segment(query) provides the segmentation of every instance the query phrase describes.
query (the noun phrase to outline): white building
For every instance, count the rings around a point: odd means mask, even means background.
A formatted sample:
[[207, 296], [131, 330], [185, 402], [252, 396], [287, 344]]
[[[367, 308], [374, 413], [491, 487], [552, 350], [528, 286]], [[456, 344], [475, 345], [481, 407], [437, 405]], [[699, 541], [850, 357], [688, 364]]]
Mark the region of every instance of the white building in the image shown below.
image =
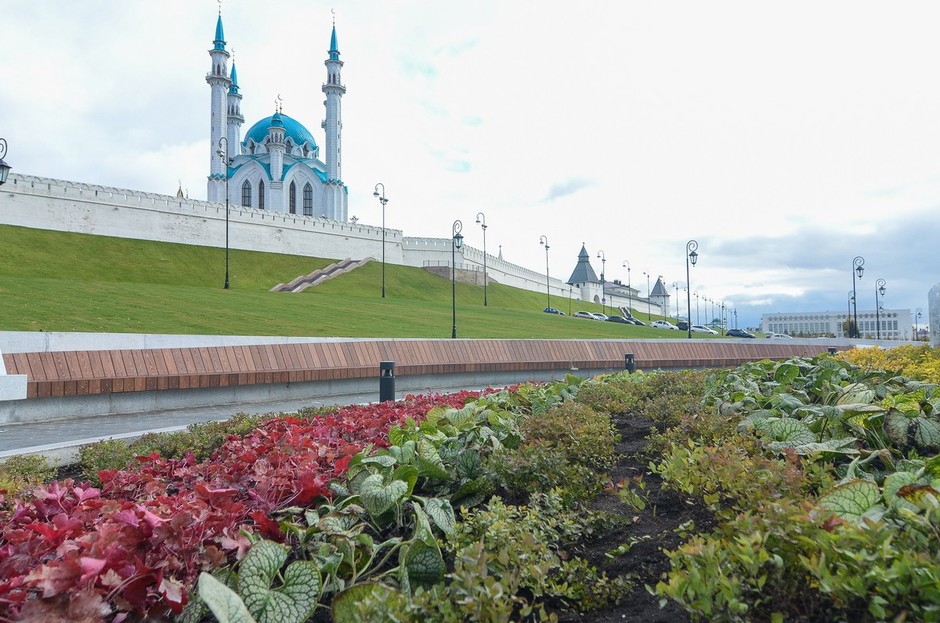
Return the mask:
[[341, 99], [346, 90], [341, 79], [342, 62], [339, 58], [335, 23], [332, 32], [326, 67], [326, 82], [321, 86], [325, 96], [325, 119], [321, 125], [325, 132], [325, 153], [321, 161], [319, 147], [311, 132], [298, 121], [283, 113], [279, 103], [274, 114], [253, 124], [242, 141], [241, 95], [234, 63], [229, 74], [228, 63], [230, 56], [224, 39], [222, 19], [218, 16], [213, 47], [209, 50], [211, 66], [206, 78], [211, 90], [210, 139], [210, 169], [207, 188], [207, 200], [214, 203], [226, 202], [247, 208], [325, 218], [342, 222], [347, 220], [348, 190], [341, 180]]
[[[847, 337], [847, 323], [852, 317], [847, 310], [836, 312], [796, 312], [764, 314], [761, 320], [761, 331], [765, 333], [782, 333], [796, 337], [815, 337], [820, 336]], [[911, 311], [907, 309], [883, 309], [878, 312], [873, 311], [858, 311], [857, 317], [860, 336], [867, 339], [908, 340], [911, 336], [913, 324]]]

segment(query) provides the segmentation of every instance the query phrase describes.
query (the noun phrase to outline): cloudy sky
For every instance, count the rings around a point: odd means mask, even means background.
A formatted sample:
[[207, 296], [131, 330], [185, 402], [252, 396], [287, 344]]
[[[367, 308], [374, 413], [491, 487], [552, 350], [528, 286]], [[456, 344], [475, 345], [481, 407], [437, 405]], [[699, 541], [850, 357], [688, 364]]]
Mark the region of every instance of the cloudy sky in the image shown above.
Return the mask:
[[[755, 325], [763, 312], [846, 310], [854, 256], [864, 256], [866, 272], [858, 285], [860, 312], [875, 306], [874, 281], [887, 279], [886, 308], [927, 308], [927, 290], [940, 279], [936, 265], [940, 194], [940, 4], [934, 0], [887, 3], [862, 0], [765, 2], [713, 0], [560, 2], [556, 0], [368, 0], [224, 0], [222, 12], [228, 49], [234, 51], [247, 126], [272, 113], [279, 94], [286, 113], [305, 124], [322, 145], [324, 67], [334, 8], [345, 83], [343, 177], [349, 188], [349, 213], [370, 224], [381, 223], [381, 206], [371, 193], [377, 181], [387, 187], [387, 225], [411, 236], [449, 237], [453, 220], [462, 219], [467, 244], [483, 247], [475, 214], [486, 214], [487, 249], [521, 265], [543, 271], [546, 258], [539, 237], [548, 237], [551, 275], [568, 279], [584, 242], [599, 273], [604, 252], [607, 278], [624, 280], [645, 291], [647, 274], [684, 285], [686, 241], [698, 240], [699, 263], [692, 271], [692, 290], [738, 309], [740, 325]], [[219, 4], [208, 0], [81, 0], [0, 0], [0, 135], [9, 141], [8, 163], [19, 173], [171, 194], [181, 185], [194, 198], [205, 199], [209, 152], [209, 86], [204, 82]]]

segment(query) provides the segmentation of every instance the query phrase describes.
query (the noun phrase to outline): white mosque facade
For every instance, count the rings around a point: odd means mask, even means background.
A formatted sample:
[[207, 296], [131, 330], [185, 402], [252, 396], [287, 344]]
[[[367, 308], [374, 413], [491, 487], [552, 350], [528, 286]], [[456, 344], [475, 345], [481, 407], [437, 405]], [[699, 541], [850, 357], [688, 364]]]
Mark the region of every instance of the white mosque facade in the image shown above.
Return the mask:
[[205, 78], [210, 87], [210, 168], [206, 195], [210, 202], [226, 202], [247, 208], [325, 218], [342, 222], [347, 220], [348, 190], [342, 181], [341, 145], [342, 139], [342, 97], [346, 91], [341, 74], [343, 63], [340, 59], [335, 23], [332, 31], [326, 66], [326, 80], [321, 88], [326, 97], [323, 127], [326, 139], [323, 157], [312, 133], [297, 120], [283, 113], [279, 106], [272, 115], [253, 124], [242, 139], [241, 93], [234, 61], [229, 72], [230, 54], [225, 40], [222, 19], [219, 15], [210, 56], [210, 69]]

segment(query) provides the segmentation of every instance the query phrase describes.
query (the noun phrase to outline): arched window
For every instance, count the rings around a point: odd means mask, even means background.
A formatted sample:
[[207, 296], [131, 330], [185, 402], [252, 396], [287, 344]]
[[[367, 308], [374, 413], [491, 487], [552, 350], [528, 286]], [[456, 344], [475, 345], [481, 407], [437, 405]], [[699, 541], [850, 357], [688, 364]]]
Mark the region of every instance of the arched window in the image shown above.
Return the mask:
[[303, 214], [306, 216], [313, 216], [313, 195], [312, 188], [310, 183], [306, 183], [303, 190]]
[[289, 213], [296, 214], [296, 187], [294, 182], [292, 181], [289, 186]]
[[244, 207], [251, 207], [251, 196], [252, 190], [250, 182], [246, 179], [242, 185], [242, 194], [241, 205]]
[[264, 194], [264, 185], [263, 181], [259, 181], [258, 196], [258, 207], [261, 211], [265, 209]]

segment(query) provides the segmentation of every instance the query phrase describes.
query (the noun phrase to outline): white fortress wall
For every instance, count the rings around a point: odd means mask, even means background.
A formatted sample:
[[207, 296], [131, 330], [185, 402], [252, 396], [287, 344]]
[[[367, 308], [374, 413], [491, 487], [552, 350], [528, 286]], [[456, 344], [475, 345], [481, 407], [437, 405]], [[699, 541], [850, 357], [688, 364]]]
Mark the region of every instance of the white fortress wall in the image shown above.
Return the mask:
[[[404, 237], [403, 242], [404, 265], [417, 267], [438, 266], [450, 266], [452, 254], [450, 238]], [[490, 279], [502, 284], [522, 289], [542, 292], [546, 292], [546, 276], [538, 272], [506, 261], [487, 253], [486, 258], [486, 273]], [[484, 271], [483, 251], [465, 244], [455, 254], [459, 269]], [[552, 296], [568, 296], [568, 286], [560, 279], [550, 276], [548, 288]]]
[[[0, 223], [41, 229], [225, 248], [225, 205], [184, 198], [24, 175], [11, 175], [0, 191]], [[378, 227], [229, 205], [229, 248], [340, 259], [382, 258], [382, 229]], [[386, 229], [386, 262], [402, 264], [402, 231]]]
[[[30, 228], [225, 248], [225, 205], [205, 201], [12, 173], [0, 192], [0, 223]], [[382, 256], [382, 228], [374, 226], [229, 205], [229, 248], [335, 259], [372, 257], [379, 261]], [[385, 229], [385, 258], [387, 263], [418, 267], [449, 266], [451, 262], [451, 238], [404, 237], [401, 230]], [[490, 279], [502, 284], [538, 292], [546, 292], [545, 274], [506, 261], [486, 253], [486, 270]], [[483, 251], [465, 244], [456, 254], [458, 269], [483, 271]], [[579, 296], [560, 277], [550, 276], [548, 286], [553, 306], [567, 306], [566, 299]], [[646, 303], [633, 298], [632, 307], [642, 310]], [[653, 313], [659, 313], [659, 307], [653, 304]]]

